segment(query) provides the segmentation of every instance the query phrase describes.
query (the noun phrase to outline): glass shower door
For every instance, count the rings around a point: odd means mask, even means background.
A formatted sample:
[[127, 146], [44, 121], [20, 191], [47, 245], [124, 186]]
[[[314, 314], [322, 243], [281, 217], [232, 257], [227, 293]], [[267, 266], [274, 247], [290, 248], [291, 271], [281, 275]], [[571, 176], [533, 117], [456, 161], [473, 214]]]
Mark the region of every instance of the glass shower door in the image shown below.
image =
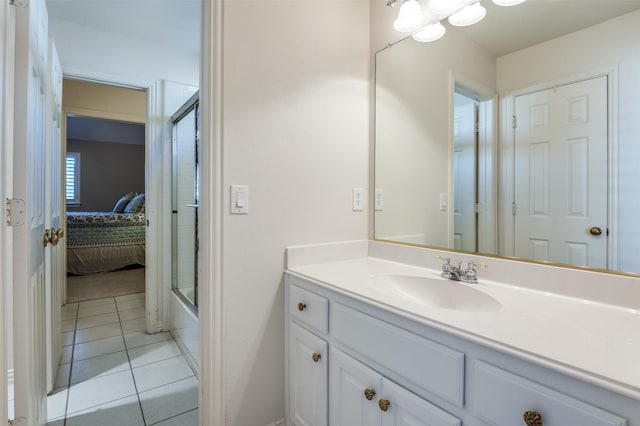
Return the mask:
[[173, 216], [173, 289], [188, 304], [197, 307], [197, 287], [198, 217], [198, 104], [196, 100], [182, 108], [173, 121], [173, 169], [172, 173], [173, 187], [172, 202]]

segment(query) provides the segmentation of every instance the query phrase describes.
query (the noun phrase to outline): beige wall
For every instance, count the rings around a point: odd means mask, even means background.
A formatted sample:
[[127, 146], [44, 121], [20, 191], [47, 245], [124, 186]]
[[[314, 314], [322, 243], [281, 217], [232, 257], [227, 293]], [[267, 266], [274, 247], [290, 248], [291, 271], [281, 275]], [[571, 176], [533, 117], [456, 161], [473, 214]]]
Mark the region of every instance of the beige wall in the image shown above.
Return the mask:
[[145, 123], [146, 107], [146, 95], [145, 91], [131, 89], [77, 80], [63, 79], [63, 112], [86, 116], [141, 123]]
[[67, 206], [67, 211], [111, 211], [118, 199], [130, 191], [141, 193], [145, 191], [145, 146], [141, 145], [79, 141], [75, 140], [68, 140], [67, 145], [67, 152], [79, 152], [81, 156], [80, 166], [81, 178], [81, 206]]
[[[369, 4], [365, 1], [231, 1], [224, 4], [223, 65], [223, 175], [225, 194], [223, 225], [223, 340], [227, 426], [263, 426], [284, 418], [284, 347], [284, 307], [283, 278], [285, 246], [366, 238], [368, 233], [367, 205], [362, 213], [351, 211], [351, 192], [353, 187], [367, 188], [368, 176]], [[228, 189], [230, 184], [246, 184], [250, 186], [249, 215], [228, 215]]]

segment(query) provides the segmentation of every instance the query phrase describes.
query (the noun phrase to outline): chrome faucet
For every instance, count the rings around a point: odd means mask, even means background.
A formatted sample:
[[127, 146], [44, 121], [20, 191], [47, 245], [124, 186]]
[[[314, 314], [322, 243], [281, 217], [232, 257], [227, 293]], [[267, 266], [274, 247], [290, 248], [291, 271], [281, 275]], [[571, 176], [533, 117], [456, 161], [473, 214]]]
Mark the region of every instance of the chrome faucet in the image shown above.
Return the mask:
[[457, 281], [461, 281], [467, 283], [478, 283], [477, 276], [476, 267], [485, 268], [488, 266], [483, 263], [476, 263], [473, 261], [467, 261], [467, 265], [466, 269], [462, 270], [462, 262], [459, 263], [457, 267], [451, 264], [451, 259], [447, 257], [436, 256], [435, 258], [442, 261], [442, 269], [441, 276], [445, 278]]

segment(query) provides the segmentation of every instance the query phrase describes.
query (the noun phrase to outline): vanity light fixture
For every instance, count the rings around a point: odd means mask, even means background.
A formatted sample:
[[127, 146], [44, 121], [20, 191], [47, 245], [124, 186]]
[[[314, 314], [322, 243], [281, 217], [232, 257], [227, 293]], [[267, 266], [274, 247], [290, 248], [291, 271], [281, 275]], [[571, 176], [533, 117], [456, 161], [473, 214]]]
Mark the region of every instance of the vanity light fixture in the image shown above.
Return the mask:
[[426, 21], [425, 23], [426, 18], [420, 5], [417, 0], [404, 0], [404, 1], [400, 8], [398, 18], [395, 20], [393, 25], [395, 30], [405, 33], [412, 33], [426, 25]]
[[[395, 30], [405, 33], [412, 33], [415, 40], [422, 42], [430, 42], [440, 39], [446, 32], [446, 28], [442, 25], [441, 21], [448, 18], [450, 24], [456, 26], [467, 26], [475, 24], [484, 18], [487, 12], [479, 0], [428, 0], [424, 10], [417, 0], [404, 0], [400, 8], [399, 14], [393, 25]], [[522, 3], [527, 0], [492, 0], [497, 6], [512, 6]], [[394, 7], [399, 0], [387, 0], [387, 7]]]

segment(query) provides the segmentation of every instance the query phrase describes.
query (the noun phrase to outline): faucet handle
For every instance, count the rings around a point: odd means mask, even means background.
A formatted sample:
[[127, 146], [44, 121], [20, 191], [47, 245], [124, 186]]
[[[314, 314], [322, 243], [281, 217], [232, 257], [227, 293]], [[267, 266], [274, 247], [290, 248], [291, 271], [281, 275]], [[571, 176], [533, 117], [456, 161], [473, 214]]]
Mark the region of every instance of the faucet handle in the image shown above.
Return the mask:
[[473, 261], [468, 261], [467, 264], [467, 270], [473, 269], [477, 267], [478, 268], [486, 268], [489, 266], [485, 263], [477, 263]]
[[440, 260], [443, 264], [443, 266], [446, 265], [450, 264], [451, 260], [451, 258], [447, 257], [437, 256], [433, 257], [437, 260]]

